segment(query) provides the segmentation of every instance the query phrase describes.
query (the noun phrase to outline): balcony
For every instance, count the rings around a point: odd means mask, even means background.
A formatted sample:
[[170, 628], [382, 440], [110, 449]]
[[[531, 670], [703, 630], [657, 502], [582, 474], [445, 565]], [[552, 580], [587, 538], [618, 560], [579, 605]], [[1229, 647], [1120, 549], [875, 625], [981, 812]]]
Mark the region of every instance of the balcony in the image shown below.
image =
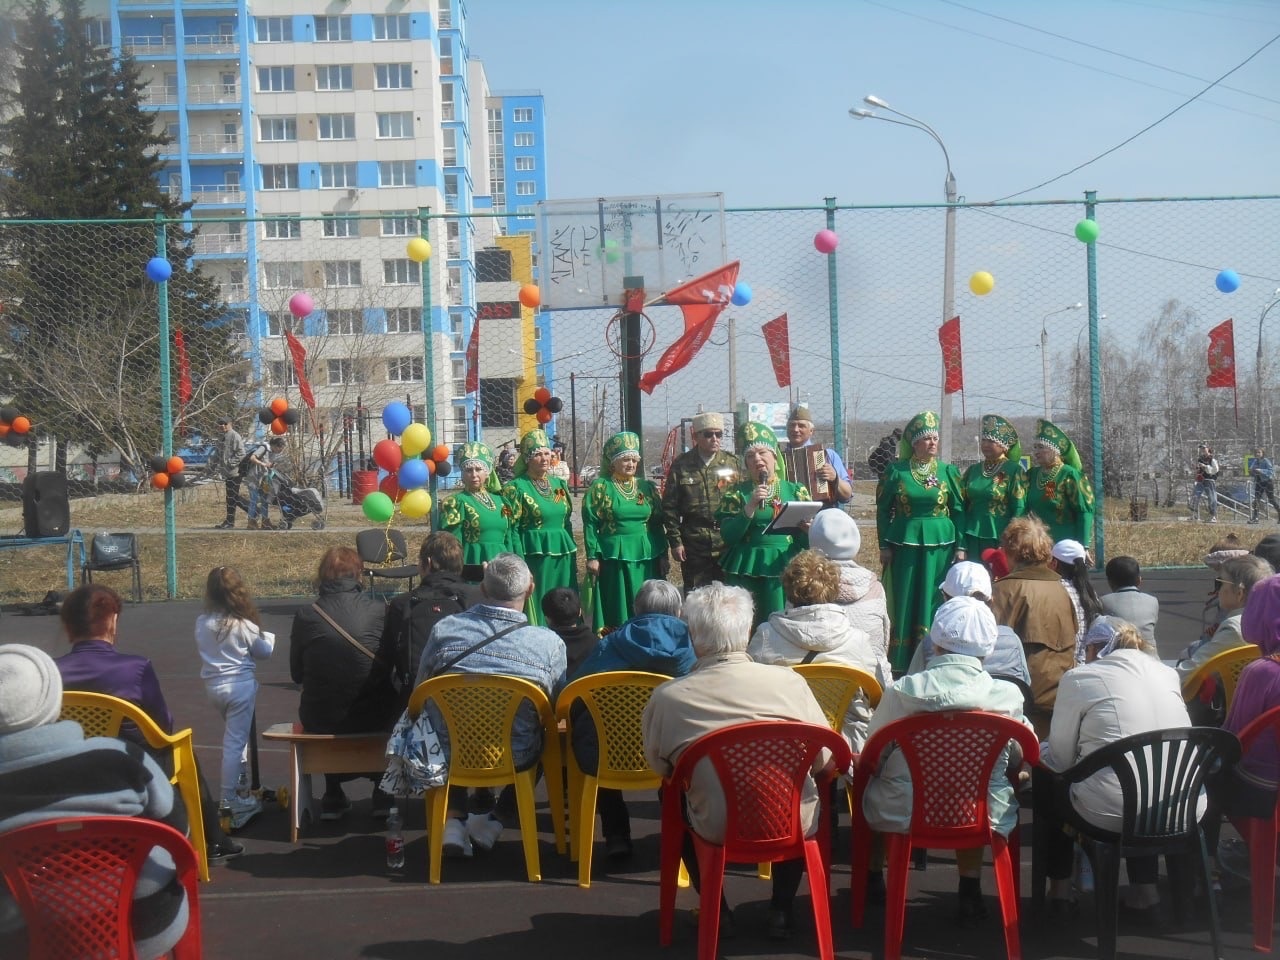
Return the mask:
[[176, 54], [176, 45], [174, 40], [162, 37], [134, 37], [123, 39], [121, 43], [122, 52], [135, 57], [148, 56], [172, 56]]
[[225, 302], [231, 303], [244, 301], [247, 296], [247, 285], [244, 283], [225, 283], [220, 285], [220, 290], [222, 298]]
[[193, 187], [191, 191], [191, 202], [199, 204], [223, 204], [244, 203], [245, 193], [240, 187], [222, 186], [208, 186], [204, 187]]
[[456, 259], [460, 257], [460, 241], [456, 239], [452, 239], [447, 241], [446, 245], [447, 257], [451, 259]]
[[247, 243], [243, 233], [208, 233], [200, 232], [193, 241], [193, 252], [198, 255], [246, 253]]
[[234, 84], [212, 83], [214, 84], [198, 84], [188, 85], [187, 92], [187, 104], [217, 104], [238, 103], [241, 99], [238, 85]]
[[447, 101], [442, 103], [442, 108], [441, 117], [443, 121], [455, 121], [455, 105], [453, 101]]
[[188, 139], [188, 149], [190, 153], [211, 154], [233, 154], [241, 152], [241, 142], [238, 134], [209, 133], [192, 135]]
[[458, 194], [448, 194], [445, 198], [445, 206], [446, 212], [457, 212], [458, 208]]
[[144, 103], [152, 105], [176, 105], [178, 101], [178, 88], [174, 86], [153, 85], [148, 87], [143, 91], [142, 96]]
[[185, 53], [197, 55], [237, 54], [241, 48], [236, 36], [216, 34], [212, 35], [184, 35]]

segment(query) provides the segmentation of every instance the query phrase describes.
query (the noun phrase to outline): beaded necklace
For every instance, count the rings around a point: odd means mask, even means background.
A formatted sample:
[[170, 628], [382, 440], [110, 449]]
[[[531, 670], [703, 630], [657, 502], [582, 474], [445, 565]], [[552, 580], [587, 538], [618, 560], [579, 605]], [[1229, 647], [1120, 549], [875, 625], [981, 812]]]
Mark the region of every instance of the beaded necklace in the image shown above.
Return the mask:
[[989, 465], [985, 460], [982, 466], [982, 472], [984, 477], [989, 478], [993, 478], [999, 472], [1001, 468], [1007, 461], [1007, 457], [1001, 457], [992, 464]]
[[529, 477], [530, 481], [538, 492], [545, 496], [550, 496], [551, 492], [551, 484], [549, 478], [536, 479]]
[[938, 486], [936, 458], [931, 457], [924, 461], [918, 461], [914, 456], [910, 460], [910, 472], [917, 482], [928, 489]]
[[482, 504], [486, 509], [493, 510], [495, 505], [494, 502], [488, 493], [482, 489], [472, 493], [472, 496]]
[[634, 477], [623, 483], [615, 479], [610, 480], [618, 492], [623, 498], [629, 501], [635, 501], [638, 494], [638, 485]]
[[1055, 481], [1060, 470], [1063, 465], [1063, 461], [1058, 460], [1052, 468], [1042, 468], [1037, 478], [1037, 485], [1039, 489], [1044, 490], [1047, 485]]

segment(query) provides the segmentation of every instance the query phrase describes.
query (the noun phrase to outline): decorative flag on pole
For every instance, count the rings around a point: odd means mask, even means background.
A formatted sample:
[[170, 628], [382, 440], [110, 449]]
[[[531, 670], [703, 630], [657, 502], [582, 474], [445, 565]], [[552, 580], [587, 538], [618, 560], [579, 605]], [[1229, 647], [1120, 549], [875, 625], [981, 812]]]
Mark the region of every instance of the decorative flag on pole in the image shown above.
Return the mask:
[[292, 359], [301, 398], [306, 405], [313, 410], [317, 407], [314, 394], [305, 374], [305, 366], [306, 350], [294, 334], [286, 327], [284, 331], [284, 336]]
[[480, 319], [478, 314], [474, 320], [465, 355], [466, 361], [466, 368], [464, 393], [474, 393], [479, 391], [479, 343]]
[[762, 325], [762, 329], [777, 383], [781, 389], [791, 386], [791, 376], [789, 346], [789, 334], [788, 315], [785, 313]]
[[1210, 388], [1229, 387], [1233, 389], [1236, 423], [1239, 419], [1233, 325], [1233, 319], [1229, 319], [1211, 329], [1208, 334], [1209, 344], [1207, 356], [1208, 372], [1205, 385]]
[[178, 366], [178, 402], [180, 407], [186, 406], [191, 400], [193, 395], [191, 373], [189, 357], [186, 348], [184, 334], [180, 328], [175, 328], [173, 336]]
[[684, 317], [684, 333], [665, 350], [654, 371], [642, 375], [639, 388], [650, 395], [654, 388], [669, 376], [683, 368], [691, 361], [709, 337], [720, 314], [730, 302], [737, 279], [739, 262], [735, 261], [710, 273], [687, 282], [651, 302], [650, 305], [676, 305], [681, 307]]
[[944, 369], [944, 379], [943, 392], [948, 395], [959, 392], [962, 394], [962, 420], [966, 420], [963, 393], [964, 388], [960, 322], [959, 316], [955, 316], [943, 324], [938, 331]]

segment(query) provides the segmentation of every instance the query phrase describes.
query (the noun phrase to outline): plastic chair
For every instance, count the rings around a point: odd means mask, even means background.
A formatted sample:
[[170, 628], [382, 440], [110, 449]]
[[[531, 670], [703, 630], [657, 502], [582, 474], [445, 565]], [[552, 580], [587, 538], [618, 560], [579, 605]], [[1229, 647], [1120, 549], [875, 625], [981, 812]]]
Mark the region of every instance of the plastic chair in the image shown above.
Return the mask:
[[1207, 660], [1182, 682], [1182, 694], [1185, 701], [1190, 701], [1197, 697], [1204, 682], [1215, 675], [1221, 678], [1224, 697], [1224, 707], [1229, 709], [1239, 677], [1245, 666], [1257, 658], [1260, 652], [1258, 646], [1249, 644], [1224, 651]]
[[187, 811], [191, 842], [197, 853], [200, 880], [208, 882], [210, 878], [207, 859], [207, 848], [202, 816], [202, 809], [191, 727], [170, 735], [160, 729], [148, 714], [129, 701], [103, 694], [77, 691], [63, 691], [61, 719], [77, 721], [87, 737], [96, 736], [119, 738], [123, 721], [129, 720], [136, 726], [147, 743], [154, 749], [171, 749], [173, 770], [170, 780], [177, 787]]
[[171, 854], [188, 903], [188, 925], [171, 953], [178, 960], [200, 960], [201, 938], [196, 855], [186, 838], [167, 824], [134, 817], [57, 818], [5, 832], [0, 849], [0, 873], [8, 885], [26, 923], [29, 957], [54, 958], [109, 957], [133, 958], [135, 954], [131, 923], [134, 890], [140, 869], [154, 847], [160, 846]]
[[562, 770], [558, 732], [550, 703], [541, 688], [526, 680], [494, 674], [448, 674], [423, 681], [414, 691], [407, 710], [414, 718], [429, 699], [437, 705], [448, 733], [450, 748], [448, 782], [442, 787], [428, 791], [425, 797], [429, 846], [429, 883], [440, 883], [448, 787], [491, 787], [514, 783], [528, 878], [533, 883], [541, 879], [534, 795], [539, 765], [518, 772], [515, 767], [510, 736], [517, 710], [526, 700], [533, 704], [543, 728], [542, 762], [557, 852], [565, 852]]
[[[792, 721], [757, 721], [726, 727], [700, 737], [683, 751], [664, 787], [662, 801], [659, 936], [663, 947], [672, 942], [678, 871], [685, 832], [691, 833], [701, 875], [698, 960], [715, 960], [724, 872], [727, 862], [760, 863], [805, 858], [821, 960], [833, 960], [828, 884], [829, 818], [823, 810], [817, 811], [817, 834], [806, 839], [800, 816], [802, 788], [823, 748], [830, 751], [837, 771], [847, 769], [853, 758], [848, 744], [840, 734], [827, 727]], [[705, 758], [712, 764], [726, 799], [725, 838], [721, 844], [710, 843], [691, 830], [685, 822], [680, 801], [690, 785], [695, 767]], [[831, 775], [818, 777], [818, 799], [827, 797]]]
[[83, 562], [81, 573], [81, 584], [93, 583], [93, 572], [117, 571], [128, 569], [132, 570], [132, 598], [135, 603], [142, 602], [142, 586], [139, 548], [136, 535], [132, 533], [99, 533], [92, 536], [87, 558]]
[[888, 748], [894, 744], [906, 760], [912, 785], [913, 800], [910, 833], [884, 833], [888, 871], [886, 897], [884, 960], [897, 960], [901, 955], [909, 867], [912, 845], [927, 849], [966, 849], [990, 845], [1009, 959], [1021, 958], [1019, 930], [1019, 832], [1016, 827], [1007, 840], [991, 828], [988, 811], [989, 782], [996, 763], [1010, 740], [1021, 746], [1024, 762], [1038, 763], [1040, 746], [1032, 729], [1009, 717], [980, 711], [918, 713], [890, 723], [868, 739], [859, 758], [851, 790], [854, 798], [852, 884], [853, 926], [863, 926], [871, 832], [862, 807], [865, 791]]
[[[1057, 804], [1090, 859], [1094, 874], [1098, 924], [1098, 956], [1110, 960], [1116, 955], [1120, 860], [1124, 857], [1195, 852], [1199, 855], [1206, 890], [1212, 890], [1211, 868], [1198, 821], [1197, 802], [1205, 777], [1238, 761], [1241, 745], [1233, 734], [1216, 728], [1191, 727], [1150, 731], [1118, 740], [1098, 749], [1067, 770], [1054, 774], [1049, 781]], [[1104, 770], [1111, 770], [1118, 780], [1123, 799], [1122, 830], [1118, 833], [1101, 829], [1082, 817], [1070, 802], [1070, 787]], [[1221, 956], [1218, 915], [1215, 897], [1207, 896], [1213, 956]], [[1171, 876], [1173, 891], [1184, 899], [1188, 886]], [[1181, 903], [1178, 914], [1189, 915], [1190, 903]]]
[[[654, 689], [670, 678], [662, 675], [635, 671], [616, 671], [583, 677], [566, 686], [559, 696], [556, 707], [556, 721], [566, 723], [568, 735], [565, 760], [568, 773], [569, 823], [569, 847], [571, 858], [579, 863], [579, 887], [590, 887], [597, 795], [600, 787], [622, 790], [657, 789], [662, 780], [649, 766], [643, 751], [641, 715]], [[596, 774], [587, 774], [580, 768], [572, 747], [572, 704], [580, 699], [588, 712], [577, 721], [593, 723], [599, 742], [599, 764]]]
[[874, 676], [868, 672], [848, 665], [829, 663], [794, 664], [792, 669], [804, 677], [832, 728], [838, 732], [842, 729], [845, 716], [850, 705], [859, 692], [864, 693], [873, 709], [879, 704], [882, 694], [881, 686]]
[[408, 559], [408, 550], [404, 535], [400, 530], [391, 528], [374, 528], [357, 532], [356, 548], [364, 568], [364, 574], [372, 591], [376, 579], [400, 580], [408, 579], [408, 590], [413, 590], [414, 580], [420, 573], [418, 565], [404, 562]]
[[[1273, 944], [1273, 929], [1275, 910], [1275, 866], [1277, 850], [1277, 839], [1280, 834], [1280, 794], [1278, 794], [1276, 807], [1271, 818], [1232, 818], [1233, 823], [1249, 845], [1251, 870], [1252, 914], [1255, 950], [1270, 954]], [[1274, 707], [1254, 719], [1239, 733], [1242, 755], [1246, 755], [1255, 744], [1269, 736], [1274, 743], [1280, 745], [1280, 707]]]

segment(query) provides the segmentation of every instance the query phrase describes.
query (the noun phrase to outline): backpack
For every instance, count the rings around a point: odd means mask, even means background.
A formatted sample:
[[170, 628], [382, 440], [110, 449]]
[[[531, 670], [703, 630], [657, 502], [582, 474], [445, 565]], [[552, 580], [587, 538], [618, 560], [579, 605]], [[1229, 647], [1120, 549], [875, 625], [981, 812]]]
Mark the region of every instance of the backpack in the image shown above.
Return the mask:
[[260, 457], [267, 452], [267, 447], [263, 444], [255, 444], [247, 449], [245, 454], [239, 461], [235, 468], [237, 476], [243, 479], [255, 465], [251, 461], [250, 457]]
[[397, 635], [397, 656], [395, 668], [406, 703], [412, 692], [412, 687], [420, 661], [428, 639], [436, 624], [444, 618], [465, 611], [470, 605], [467, 596], [453, 585], [442, 587], [427, 583], [425, 591], [422, 585], [408, 596]]

